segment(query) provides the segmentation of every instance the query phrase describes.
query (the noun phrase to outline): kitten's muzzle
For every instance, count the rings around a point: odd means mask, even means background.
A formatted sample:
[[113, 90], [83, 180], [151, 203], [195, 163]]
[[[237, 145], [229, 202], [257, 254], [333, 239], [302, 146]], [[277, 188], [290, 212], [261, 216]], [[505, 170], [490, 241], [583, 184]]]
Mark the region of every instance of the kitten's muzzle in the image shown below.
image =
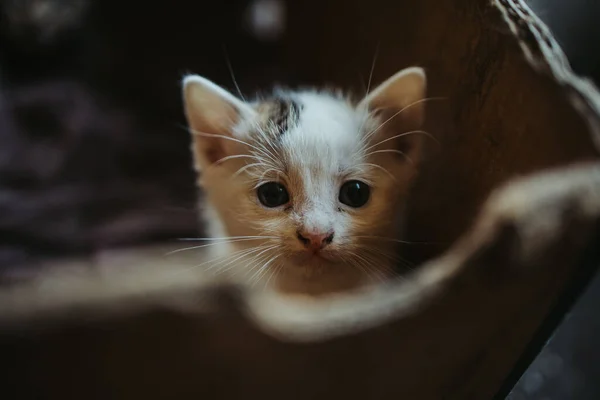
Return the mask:
[[312, 250], [314, 252], [318, 251], [326, 246], [332, 242], [334, 237], [334, 232], [330, 231], [325, 233], [319, 232], [315, 232], [301, 231], [297, 231], [297, 236], [299, 240], [308, 250]]

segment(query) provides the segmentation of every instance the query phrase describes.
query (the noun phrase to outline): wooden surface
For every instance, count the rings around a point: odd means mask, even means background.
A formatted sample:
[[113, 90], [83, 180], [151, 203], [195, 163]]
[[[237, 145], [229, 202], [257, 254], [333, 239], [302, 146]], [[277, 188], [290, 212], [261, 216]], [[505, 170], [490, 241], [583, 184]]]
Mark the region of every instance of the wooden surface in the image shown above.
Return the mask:
[[[302, 63], [302, 74], [308, 81], [327, 82], [362, 90], [361, 80], [368, 81], [371, 62], [376, 59], [372, 82], [380, 82], [401, 68], [412, 65], [425, 67], [429, 80], [428, 96], [445, 98], [428, 103], [427, 130], [441, 141], [441, 146], [430, 142], [431, 160], [422, 174], [409, 223], [410, 240], [452, 243], [473, 221], [475, 213], [495, 186], [513, 177], [597, 155], [582, 118], [571, 111], [572, 107], [562, 88], [552, 83], [551, 77], [538, 74], [528, 65], [514, 38], [496, 10], [485, 0], [456, 1], [450, 0], [400, 1], [374, 0], [367, 6], [362, 0], [350, 0], [340, 7], [338, 2], [310, 0], [291, 3], [290, 15], [304, 16], [290, 22], [295, 29], [289, 39], [289, 56], [292, 67], [298, 61], [297, 48], [309, 59]], [[307, 18], [312, 22], [309, 30], [301, 29]], [[316, 16], [310, 10], [323, 9]]]
[[[414, 62], [427, 68], [431, 83], [430, 96], [448, 96], [448, 101], [430, 106], [430, 129], [443, 144], [432, 151], [429, 167], [423, 171], [411, 212], [410, 239], [446, 243], [441, 247], [415, 252], [414, 258], [432, 260], [421, 271], [455, 271], [465, 276], [453, 282], [452, 289], [415, 314], [403, 315], [394, 287], [310, 309], [303, 316], [316, 327], [310, 340], [293, 341], [294, 329], [311, 331], [311, 326], [301, 325], [295, 314], [267, 317], [268, 302], [259, 293], [207, 287], [201, 277], [188, 274], [165, 280], [165, 272], [196, 261], [185, 257], [164, 263], [157, 253], [133, 251], [116, 259], [106, 258], [108, 267], [92, 266], [66, 286], [60, 274], [44, 287], [45, 277], [2, 289], [0, 344], [8, 398], [91, 399], [247, 398], [326, 399], [336, 398], [491, 399], [580, 263], [584, 250], [593, 244], [600, 214], [600, 176], [597, 164], [518, 183], [496, 194], [479, 213], [491, 191], [514, 177], [599, 157], [586, 123], [551, 77], [535, 72], [523, 58], [521, 49], [487, 1], [456, 2], [448, 0], [388, 2], [382, 0], [338, 2], [309, 0], [290, 4], [289, 63], [300, 79], [348, 84], [356, 81], [353, 65], [369, 66], [377, 40], [381, 41], [374, 82]], [[326, 315], [336, 315], [349, 334], [326, 335], [340, 326], [328, 326]]]

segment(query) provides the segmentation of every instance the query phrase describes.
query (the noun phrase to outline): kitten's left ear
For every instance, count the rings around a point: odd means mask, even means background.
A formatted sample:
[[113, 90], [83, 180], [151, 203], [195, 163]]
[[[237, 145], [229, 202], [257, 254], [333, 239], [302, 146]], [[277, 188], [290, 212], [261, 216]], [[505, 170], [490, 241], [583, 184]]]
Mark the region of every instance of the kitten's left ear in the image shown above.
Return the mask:
[[[426, 76], [424, 70], [418, 67], [412, 67], [400, 71], [381, 84], [364, 98], [358, 105], [358, 109], [381, 115], [382, 122], [387, 121], [377, 132], [380, 139], [383, 134], [396, 135], [419, 129], [422, 125], [425, 117], [425, 109], [424, 102], [426, 94]], [[422, 134], [411, 134], [386, 143], [397, 148], [415, 161], [419, 158], [422, 148]]]

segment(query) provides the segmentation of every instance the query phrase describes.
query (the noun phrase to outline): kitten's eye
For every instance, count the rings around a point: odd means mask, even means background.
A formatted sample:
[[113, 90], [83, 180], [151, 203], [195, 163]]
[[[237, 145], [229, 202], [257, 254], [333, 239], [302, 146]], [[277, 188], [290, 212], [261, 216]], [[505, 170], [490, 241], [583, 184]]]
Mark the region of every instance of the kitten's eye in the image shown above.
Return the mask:
[[289, 195], [286, 189], [282, 184], [275, 182], [268, 182], [258, 187], [257, 192], [258, 198], [261, 203], [265, 206], [271, 208], [277, 207], [285, 204], [289, 202]]
[[353, 180], [344, 183], [340, 190], [339, 197], [339, 201], [344, 204], [354, 208], [359, 208], [366, 204], [369, 199], [370, 195], [370, 189], [368, 185], [360, 181]]

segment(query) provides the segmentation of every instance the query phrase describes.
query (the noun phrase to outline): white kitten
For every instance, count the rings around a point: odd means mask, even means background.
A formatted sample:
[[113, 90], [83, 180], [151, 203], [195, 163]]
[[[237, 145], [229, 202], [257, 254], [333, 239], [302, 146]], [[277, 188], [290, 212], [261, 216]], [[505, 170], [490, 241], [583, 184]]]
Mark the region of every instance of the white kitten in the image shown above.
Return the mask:
[[397, 73], [357, 103], [338, 94], [316, 91], [276, 91], [271, 97], [246, 103], [203, 77], [192, 75], [184, 79], [185, 110], [193, 140], [192, 146], [199, 183], [205, 194], [202, 208], [211, 237], [229, 239], [211, 247], [216, 269], [229, 269], [234, 266], [237, 273], [251, 281], [259, 280], [282, 291], [309, 294], [323, 294], [355, 288], [392, 275], [395, 268], [394, 257], [404, 210], [404, 205], [421, 153], [421, 125], [424, 118], [425, 74], [421, 68], [409, 68]]

